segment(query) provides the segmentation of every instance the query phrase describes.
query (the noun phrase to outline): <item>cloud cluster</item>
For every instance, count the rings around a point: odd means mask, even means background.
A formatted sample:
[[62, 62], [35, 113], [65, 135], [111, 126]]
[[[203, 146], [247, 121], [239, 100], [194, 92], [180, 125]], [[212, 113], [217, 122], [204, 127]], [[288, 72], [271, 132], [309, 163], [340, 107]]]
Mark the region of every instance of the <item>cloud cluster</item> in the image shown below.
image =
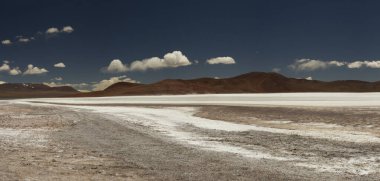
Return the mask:
[[340, 67], [346, 65], [346, 63], [345, 62], [333, 61], [324, 61], [312, 59], [297, 59], [293, 64], [289, 65], [289, 68], [299, 71], [314, 71], [320, 69], [325, 69], [331, 67]]
[[234, 59], [231, 57], [215, 57], [217, 58], [212, 58], [207, 60], [206, 63], [209, 64], [234, 64], [236, 63]]
[[36, 35], [32, 36], [29, 36], [29, 37], [21, 35], [15, 37], [13, 40], [9, 39], [2, 40], [1, 43], [3, 45], [11, 45], [18, 42], [19, 43], [28, 43], [39, 38], [46, 36], [46, 37], [50, 37], [53, 35], [57, 35], [61, 33], [65, 33], [68, 34], [74, 32], [74, 28], [71, 26], [65, 26], [60, 29], [59, 29], [55, 27], [48, 28], [45, 32], [45, 33], [40, 32], [40, 31], [34, 34]]
[[356, 61], [352, 62], [340, 61], [332, 60], [334, 61], [326, 61], [311, 59], [298, 59], [292, 64], [288, 66], [290, 68], [294, 70], [301, 71], [312, 71], [329, 68], [334, 67], [345, 67], [349, 69], [368, 68], [380, 68], [380, 60], [366, 61]]
[[137, 60], [132, 62], [129, 66], [118, 59], [112, 60], [108, 66], [108, 67], [103, 68], [104, 72], [113, 73], [118, 73], [130, 71], [145, 71], [149, 69], [153, 69], [174, 68], [183, 66], [187, 66], [192, 64], [186, 56], [180, 51], [173, 51], [173, 52], [165, 54], [163, 58], [155, 57], [150, 58], [142, 60]]
[[5, 72], [9, 74], [10, 75], [18, 75], [22, 73], [19, 69], [19, 67], [10, 68], [12, 67], [8, 64], [11, 62], [7, 61], [3, 61], [3, 63], [0, 67], [0, 72]]
[[72, 87], [77, 90], [83, 92], [88, 92], [88, 90], [87, 90], [89, 86], [89, 84], [85, 83], [71, 84], [67, 83], [53, 82], [44, 82], [43, 84], [48, 86], [51, 87], [57, 87], [68, 86]]
[[72, 26], [64, 26], [63, 28], [59, 29], [55, 27], [48, 28], [45, 33], [47, 34], [51, 34], [66, 33], [72, 33], [74, 30]]
[[44, 68], [42, 68], [36, 67], [31, 64], [30, 63], [27, 67], [26, 71], [22, 74], [27, 75], [36, 75], [43, 74], [48, 72], [49, 71]]
[[6, 45], [11, 45], [12, 43], [12, 41], [7, 39], [8, 40], [3, 40], [2, 39], [1, 44]]
[[347, 67], [353, 69], [355, 69], [364, 67], [371, 68], [380, 68], [380, 61], [378, 60], [374, 61], [357, 61], [347, 64]]
[[35, 37], [28, 37], [20, 36], [16, 36], [16, 41], [22, 43], [28, 43], [33, 40], [35, 40]]
[[54, 67], [59, 68], [65, 68], [66, 66], [63, 62], [59, 62], [61, 63], [54, 64]]
[[154, 57], [147, 59], [142, 60], [140, 61], [138, 60], [131, 63], [130, 68], [131, 71], [145, 71], [148, 69], [157, 69], [170, 68], [174, 68], [183, 66], [187, 66], [192, 64], [185, 55], [183, 55], [181, 51], [173, 51], [172, 53], [168, 53], [162, 58]]
[[3, 72], [7, 73], [10, 75], [22, 75], [20, 74], [27, 75], [35, 75], [44, 74], [49, 72], [47, 69], [33, 66], [32, 64], [29, 64], [24, 72], [21, 71], [19, 67], [12, 67], [10, 66], [10, 62], [5, 60], [4, 62], [3, 60], [3, 64], [0, 65], [0, 73]]
[[7, 39], [8, 40], [3, 40], [2, 43], [4, 45], [11, 45], [15, 43], [28, 43], [36, 39], [35, 37], [28, 37], [20, 36], [16, 36], [13, 42], [11, 40]]
[[93, 89], [91, 90], [95, 91], [99, 91], [103, 90], [112, 85], [116, 83], [122, 82], [139, 83], [139, 82], [128, 77], [124, 75], [124, 76], [115, 77], [111, 77], [110, 79], [103, 80], [99, 82], [92, 85]]

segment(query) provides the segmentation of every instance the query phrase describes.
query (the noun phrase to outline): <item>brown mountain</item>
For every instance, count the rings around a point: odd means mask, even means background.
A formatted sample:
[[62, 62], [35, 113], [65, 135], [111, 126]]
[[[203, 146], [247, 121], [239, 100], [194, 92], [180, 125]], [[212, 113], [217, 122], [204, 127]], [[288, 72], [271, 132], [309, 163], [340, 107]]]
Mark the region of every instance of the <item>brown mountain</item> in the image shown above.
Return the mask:
[[48, 97], [61, 97], [76, 94], [78, 94], [78, 91], [69, 86], [57, 87], [50, 87], [46, 85], [42, 84], [35, 84], [15, 83], [7, 83], [3, 84], [0, 84], [0, 98], [27, 98]]
[[133, 95], [148, 95], [177, 94], [194, 94], [217, 93], [264, 93], [287, 92], [380, 92], [380, 82], [369, 82], [350, 80], [327, 82], [312, 80], [289, 78], [276, 73], [253, 72], [230, 78], [222, 79], [204, 78], [188, 80], [174, 79], [165, 80], [151, 84], [117, 83], [102, 91], [78, 94], [74, 96], [110, 96]]

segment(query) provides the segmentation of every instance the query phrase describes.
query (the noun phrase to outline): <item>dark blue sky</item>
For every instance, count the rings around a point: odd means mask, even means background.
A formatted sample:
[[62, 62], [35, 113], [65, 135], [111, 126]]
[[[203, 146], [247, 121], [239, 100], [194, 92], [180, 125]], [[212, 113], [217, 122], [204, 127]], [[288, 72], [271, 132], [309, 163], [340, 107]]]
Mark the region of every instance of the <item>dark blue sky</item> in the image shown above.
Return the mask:
[[[1, 9], [0, 14], [0, 40], [14, 40], [16, 36], [37, 37], [29, 43], [14, 43], [10, 45], [0, 45], [0, 60], [10, 60], [9, 67], [18, 67], [24, 72], [28, 64], [47, 69], [50, 72], [39, 75], [22, 75], [12, 76], [5, 72], [0, 72], [0, 81], [11, 82], [47, 82], [56, 77], [62, 77], [65, 83], [95, 82], [112, 77], [124, 75], [144, 83], [148, 83], [167, 78], [195, 78], [207, 76], [212, 77], [227, 77], [253, 71], [270, 71], [274, 68], [280, 68], [282, 74], [294, 77], [311, 77], [321, 80], [354, 79], [371, 81], [380, 80], [380, 69], [364, 67], [351, 69], [344, 66], [340, 67], [330, 66], [312, 71], [306, 70], [295, 70], [287, 67], [298, 59], [304, 58], [325, 61], [337, 60], [346, 62], [363, 61], [376, 61], [380, 59], [380, 2], [372, 0], [276, 0], [227, 1], [221, 0], [163, 0], [159, 1], [135, 0], [57, 0], [53, 1], [33, 0], [2, 0], [0, 4]], [[176, 50], [181, 51], [194, 64], [187, 66], [142, 71], [130, 71], [118, 74], [109, 74], [101, 72], [101, 68], [106, 66], [114, 59], [119, 59], [125, 64], [151, 57], [160, 57]], [[206, 59], [227, 56], [234, 58], [236, 64], [224, 64], [210, 65], [205, 63]], [[73, 33], [59, 33], [53, 37], [44, 35], [47, 29], [53, 27], [61, 28], [68, 25], [74, 28]], [[61, 69], [52, 67], [57, 62], [64, 62], [67, 68]], [[195, 65], [194, 60], [200, 61]]]

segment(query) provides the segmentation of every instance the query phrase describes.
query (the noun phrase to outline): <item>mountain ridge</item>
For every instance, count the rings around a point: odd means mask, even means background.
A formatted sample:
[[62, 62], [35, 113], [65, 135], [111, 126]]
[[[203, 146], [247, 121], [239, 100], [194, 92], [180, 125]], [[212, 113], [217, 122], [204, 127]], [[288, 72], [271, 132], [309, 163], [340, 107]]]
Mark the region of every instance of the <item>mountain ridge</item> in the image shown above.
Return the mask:
[[10, 83], [0, 84], [0, 98], [27, 98], [50, 97], [89, 97], [112, 96], [145, 95], [169, 95], [192, 94], [212, 94], [245, 93], [280, 93], [303, 92], [380, 92], [380, 81], [373, 82], [369, 82], [357, 80], [340, 80], [327, 82], [325, 81], [290, 78], [280, 74], [271, 72], [270, 73], [262, 72], [251, 72], [228, 78], [218, 79], [208, 77], [187, 80], [181, 79], [166, 79], [150, 84], [146, 84], [123, 82], [116, 83], [108, 87], [104, 90], [85, 93], [80, 92], [69, 86], [55, 87], [50, 87], [44, 84]]
[[150, 84], [127, 83], [123, 82], [114, 84], [102, 91], [76, 94], [75, 97], [110, 96], [141, 95], [162, 95], [197, 94], [216, 93], [214, 94], [225, 93], [279, 93], [302, 92], [380, 92], [380, 82], [369, 82], [354, 80], [341, 80], [328, 82], [316, 80], [308, 80], [304, 79], [290, 78], [280, 74], [271, 72], [270, 73], [262, 72], [252, 72], [228, 78], [221, 79], [209, 78], [201, 78], [185, 80], [183, 79], [167, 79]]
[[80, 92], [69, 86], [54, 87], [50, 87], [46, 85], [42, 84], [32, 83], [3, 83], [5, 84], [0, 84], [0, 98], [30, 98], [51, 97], [62, 97], [70, 95], [78, 94]]

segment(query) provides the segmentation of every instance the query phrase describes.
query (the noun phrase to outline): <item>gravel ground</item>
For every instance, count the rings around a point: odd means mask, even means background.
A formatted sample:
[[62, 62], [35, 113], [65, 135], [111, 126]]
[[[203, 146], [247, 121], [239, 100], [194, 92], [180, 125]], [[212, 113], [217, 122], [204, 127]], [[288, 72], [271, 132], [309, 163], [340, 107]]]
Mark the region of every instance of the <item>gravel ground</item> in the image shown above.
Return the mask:
[[[235, 131], [225, 131], [201, 128], [188, 124], [182, 126], [180, 130], [202, 136], [208, 141], [231, 145], [236, 147], [264, 152], [278, 158], [296, 158], [287, 160], [249, 158], [239, 155], [226, 152], [201, 149], [194, 145], [184, 144], [168, 137], [165, 133], [156, 130], [151, 127], [114, 116], [77, 109], [72, 109], [55, 106], [47, 106], [12, 104], [2, 104], [0, 110], [0, 180], [7, 180], [348, 180], [378, 180], [380, 173], [372, 170], [380, 170], [380, 144], [368, 142], [358, 143], [301, 136], [294, 134], [283, 134], [257, 130]], [[379, 136], [378, 111], [374, 108], [327, 109], [256, 107], [201, 106], [196, 108], [196, 116], [247, 125], [254, 125], [279, 129], [289, 129], [306, 130], [313, 126], [313, 130], [361, 131]], [[149, 109], [167, 109], [166, 107], [156, 106]]]

